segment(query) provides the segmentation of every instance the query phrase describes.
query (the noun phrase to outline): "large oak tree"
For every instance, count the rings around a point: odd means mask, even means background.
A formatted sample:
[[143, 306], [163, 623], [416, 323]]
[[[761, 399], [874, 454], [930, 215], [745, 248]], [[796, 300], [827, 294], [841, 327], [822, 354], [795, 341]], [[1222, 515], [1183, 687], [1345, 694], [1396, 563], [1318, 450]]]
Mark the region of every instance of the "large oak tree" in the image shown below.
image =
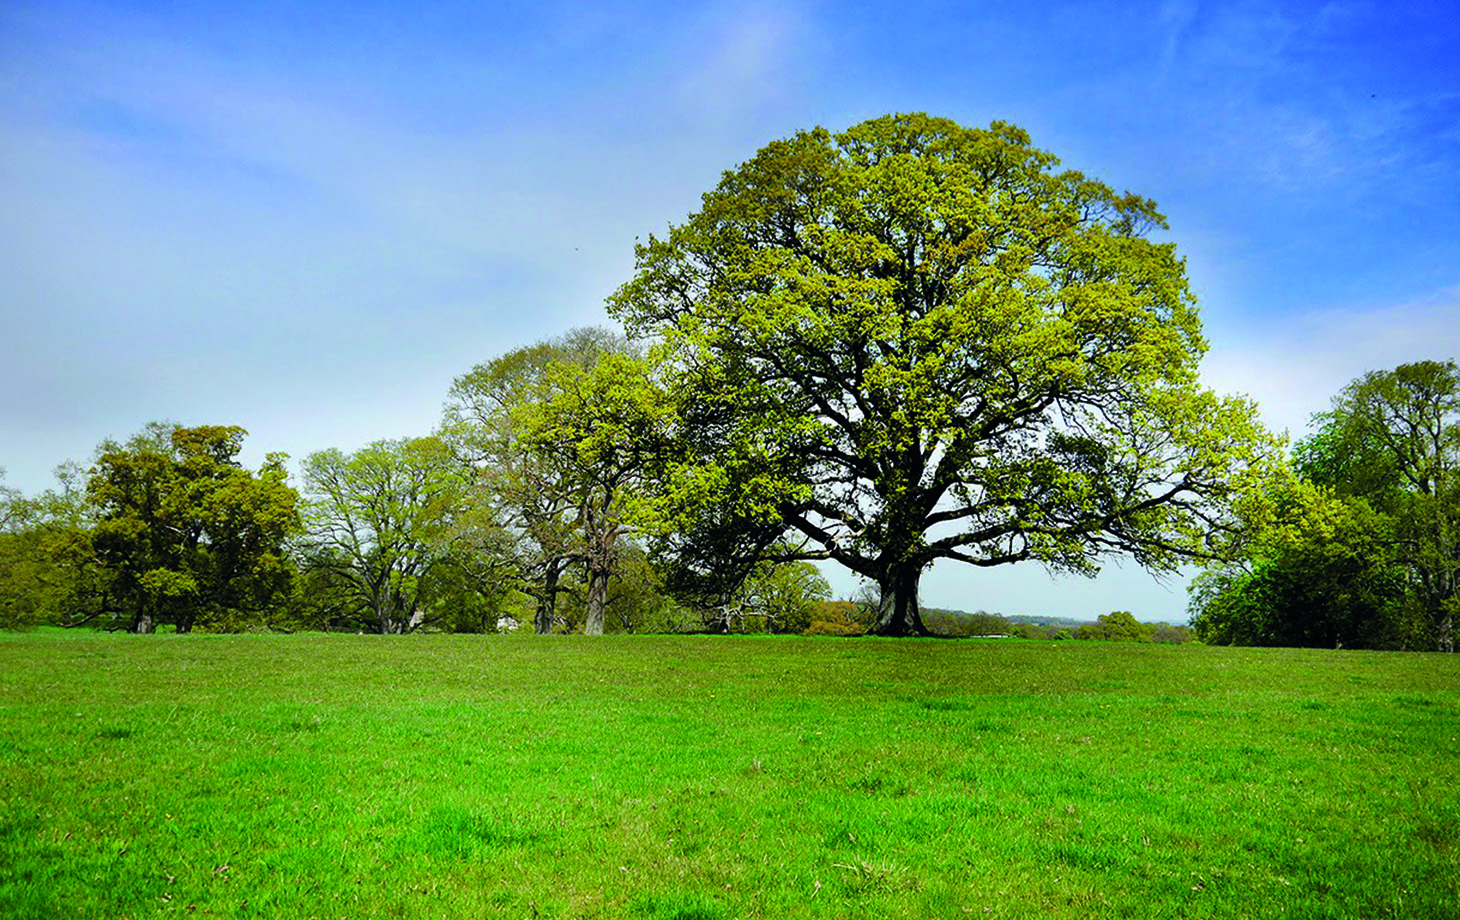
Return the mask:
[[937, 559], [993, 566], [1029, 560], [1057, 569], [1091, 573], [1111, 554], [1128, 554], [1150, 569], [1168, 570], [1193, 554], [1205, 554], [1226, 523], [1223, 499], [1273, 448], [1245, 401], [1217, 396], [1198, 385], [1197, 364], [1206, 347], [1182, 261], [1171, 244], [1150, 239], [1166, 226], [1154, 203], [1067, 170], [1010, 124], [974, 129], [919, 114], [872, 119], [837, 135], [817, 128], [771, 144], [725, 176], [687, 221], [637, 247], [636, 275], [613, 296], [610, 309], [636, 334], [654, 338], [678, 395], [684, 459], [672, 468], [664, 491], [666, 517], [709, 513], [723, 543], [725, 531], [792, 536], [802, 558], [832, 558], [880, 586], [883, 603], [874, 631], [892, 636], [924, 633], [917, 601], [919, 577]]

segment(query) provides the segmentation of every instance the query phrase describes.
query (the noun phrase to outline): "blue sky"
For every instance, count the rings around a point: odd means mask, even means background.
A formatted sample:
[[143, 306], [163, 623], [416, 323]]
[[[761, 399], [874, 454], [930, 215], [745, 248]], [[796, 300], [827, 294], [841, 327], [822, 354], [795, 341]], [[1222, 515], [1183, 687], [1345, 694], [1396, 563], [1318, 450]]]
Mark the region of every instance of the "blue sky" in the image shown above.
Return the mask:
[[[926, 111], [968, 124], [1013, 120], [1069, 166], [1158, 200], [1185, 257], [1212, 345], [1204, 371], [1213, 388], [1251, 394], [1273, 426], [1296, 432], [1351, 377], [1409, 360], [1460, 357], [1460, 10], [1444, 3], [1287, 2], [1045, 3], [419, 3], [10, 3], [0, 6], [0, 451], [7, 483], [31, 493], [50, 486], [50, 468], [155, 419], [244, 425], [252, 461], [275, 449], [295, 455], [431, 430], [452, 377], [508, 349], [606, 318], [601, 301], [631, 271], [633, 239], [685, 218], [720, 174], [770, 140], [818, 124], [835, 129], [890, 111]], [[1122, 607], [1147, 617], [1183, 618], [1185, 584], [1115, 567], [1095, 581], [1051, 579], [1038, 569], [973, 572], [950, 566], [925, 579], [925, 604], [1084, 616]]]

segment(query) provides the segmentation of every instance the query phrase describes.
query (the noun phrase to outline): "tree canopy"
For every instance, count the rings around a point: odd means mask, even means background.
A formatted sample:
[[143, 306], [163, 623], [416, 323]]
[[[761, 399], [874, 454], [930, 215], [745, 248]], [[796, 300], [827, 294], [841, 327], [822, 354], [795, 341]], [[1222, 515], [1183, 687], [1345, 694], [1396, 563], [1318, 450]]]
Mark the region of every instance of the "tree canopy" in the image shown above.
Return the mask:
[[[479, 365], [453, 382], [440, 433], [475, 483], [475, 500], [491, 507], [512, 536], [512, 551], [522, 572], [521, 588], [536, 599], [535, 632], [551, 633], [557, 620], [557, 600], [569, 587], [565, 577], [570, 567], [587, 555], [583, 525], [591, 504], [602, 527], [617, 533], [617, 514], [591, 500], [593, 471], [578, 464], [579, 460], [617, 470], [619, 462], [597, 442], [585, 445], [580, 458], [579, 443], [568, 438], [570, 432], [586, 435], [580, 423], [591, 408], [581, 398], [579, 384], [592, 377], [601, 359], [628, 349], [621, 336], [600, 328], [582, 328], [556, 339], [513, 350]], [[608, 548], [599, 554], [600, 568], [612, 566], [612, 533]]]
[[1197, 384], [1197, 363], [1205, 348], [1194, 300], [1173, 245], [1149, 238], [1166, 224], [1152, 202], [1067, 170], [1008, 123], [977, 130], [919, 114], [872, 119], [837, 135], [818, 128], [772, 143], [723, 178], [685, 222], [637, 247], [636, 275], [610, 298], [611, 309], [634, 334], [652, 337], [679, 409], [678, 434], [686, 453], [667, 473], [661, 513], [687, 520], [708, 515], [719, 543], [769, 545], [789, 537], [802, 558], [832, 558], [880, 586], [884, 604], [873, 631], [896, 635], [923, 633], [916, 593], [922, 571], [941, 558], [987, 567], [1028, 560], [1088, 574], [1112, 553], [1124, 553], [1159, 571], [1207, 551], [1226, 523], [1223, 500], [1274, 448], [1245, 401], [1215, 396]]
[[466, 485], [444, 444], [436, 437], [377, 441], [349, 455], [333, 448], [310, 455], [304, 463], [304, 478], [309, 499], [307, 518], [312, 566], [331, 570], [351, 604], [345, 609], [362, 613], [373, 629], [385, 634], [410, 632], [424, 623], [433, 593], [453, 555], [453, 541], [461, 532], [452, 526], [466, 511]]
[[87, 498], [95, 517], [88, 548], [105, 574], [104, 594], [97, 612], [115, 612], [135, 632], [152, 632], [159, 623], [172, 623], [180, 633], [190, 631], [199, 621], [218, 622], [238, 612], [263, 609], [279, 598], [290, 576], [283, 549], [285, 538], [299, 528], [298, 495], [287, 483], [283, 454], [271, 454], [257, 474], [242, 467], [236, 459], [247, 431], [236, 426], [181, 426], [156, 423], [124, 444], [103, 443], [87, 483]]

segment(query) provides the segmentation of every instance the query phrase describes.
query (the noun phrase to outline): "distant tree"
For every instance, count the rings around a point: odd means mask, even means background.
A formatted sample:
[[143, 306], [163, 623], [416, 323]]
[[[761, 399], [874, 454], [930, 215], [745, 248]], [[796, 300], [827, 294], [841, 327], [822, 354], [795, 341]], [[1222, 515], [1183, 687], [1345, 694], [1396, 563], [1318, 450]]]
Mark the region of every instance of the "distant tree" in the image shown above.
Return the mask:
[[0, 466], [0, 628], [26, 627], [42, 621], [44, 604], [41, 600], [43, 574], [46, 568], [33, 504], [25, 499], [20, 491], [4, 485], [5, 470]]
[[662, 575], [652, 564], [643, 548], [626, 539], [617, 550], [613, 577], [610, 581], [606, 606], [606, 630], [625, 633], [679, 631], [685, 628], [684, 611], [665, 592]]
[[1192, 585], [1192, 624], [1203, 641], [1244, 644], [1406, 648], [1430, 647], [1453, 651], [1454, 618], [1460, 607], [1460, 373], [1453, 362], [1424, 361], [1362, 375], [1337, 394], [1329, 411], [1315, 416], [1316, 431], [1293, 446], [1293, 473], [1274, 476], [1242, 502], [1248, 537], [1241, 554], [1204, 574]]
[[1174, 247], [1148, 238], [1166, 225], [1152, 202], [1065, 170], [1013, 125], [974, 129], [917, 114], [872, 119], [837, 135], [818, 128], [772, 144], [724, 176], [685, 223], [637, 248], [637, 274], [611, 298], [611, 309], [635, 333], [656, 339], [679, 410], [678, 431], [687, 456], [670, 470], [663, 499], [679, 515], [709, 514], [719, 522], [717, 545], [751, 551], [784, 541], [803, 558], [830, 558], [879, 585], [883, 604], [872, 631], [887, 635], [923, 634], [917, 591], [923, 571], [940, 558], [986, 567], [1024, 561], [1087, 574], [1118, 553], [1158, 571], [1211, 552], [1228, 523], [1224, 501], [1275, 449], [1246, 401], [1219, 398], [1197, 384], [1197, 363], [1205, 348], [1195, 305]]
[[716, 627], [725, 631], [763, 631], [775, 633], [802, 633], [808, 628], [817, 605], [831, 598], [830, 585], [820, 571], [812, 563], [795, 561], [780, 563], [766, 562], [754, 569], [727, 604], [717, 612]]
[[1079, 627], [1074, 634], [1075, 639], [1088, 640], [1126, 642], [1152, 642], [1152, 627], [1137, 620], [1129, 611], [1116, 611], [1111, 613], [1100, 615], [1095, 623]]
[[466, 511], [467, 484], [446, 445], [436, 437], [377, 441], [349, 455], [333, 449], [311, 454], [303, 464], [307, 498], [307, 566], [328, 572], [334, 590], [346, 601], [341, 612], [369, 623], [372, 630], [386, 635], [414, 631], [432, 620], [432, 603], [452, 577], [459, 534], [456, 524]]
[[105, 579], [103, 609], [119, 614], [132, 632], [153, 632], [159, 623], [169, 623], [186, 633], [200, 623], [224, 625], [265, 612], [287, 589], [289, 570], [282, 551], [285, 538], [299, 527], [298, 495], [288, 483], [283, 454], [270, 454], [257, 474], [242, 467], [236, 460], [246, 430], [235, 426], [186, 427], [157, 422], [126, 443], [104, 442], [90, 473], [85, 492], [94, 520], [87, 545], [79, 550], [95, 560]]
[[1024, 639], [1046, 639], [1053, 638], [1053, 630], [1047, 629], [1036, 624], [1024, 622], [1013, 622], [1011, 626], [1011, 635]]
[[856, 601], [843, 599], [839, 600], [820, 601], [813, 605], [810, 622], [805, 631], [806, 635], [857, 636], [866, 634], [868, 627], [867, 608]]
[[1194, 637], [1194, 632], [1191, 627], [1183, 625], [1172, 625], [1161, 621], [1152, 625], [1151, 641], [1157, 644], [1183, 644], [1191, 642]]
[[1408, 602], [1407, 576], [1397, 557], [1389, 519], [1373, 511], [1363, 499], [1335, 496], [1332, 491], [1292, 478], [1269, 486], [1263, 519], [1253, 527], [1254, 536], [1240, 561], [1204, 572], [1194, 583], [1190, 608], [1195, 635], [1210, 644], [1320, 647], [1411, 648], [1428, 643], [1428, 632]]
[[573, 373], [585, 373], [605, 355], [628, 349], [621, 337], [601, 328], [576, 329], [559, 338], [520, 348], [478, 366], [453, 382], [441, 427], [441, 438], [449, 445], [459, 464], [470, 473], [475, 506], [489, 508], [508, 530], [522, 590], [537, 600], [533, 629], [540, 635], [554, 630], [558, 600], [569, 588], [569, 569], [585, 555], [579, 536], [583, 513], [583, 492], [572, 452], [540, 450], [539, 430], [528, 422], [542, 418], [534, 408], [548, 400], [555, 380]]
[[23, 497], [20, 491], [3, 483], [6, 473], [6, 468], [0, 465], [0, 532], [10, 532], [18, 519], [18, 506]]
[[590, 635], [602, 635], [610, 580], [615, 570], [620, 547], [631, 530], [624, 507], [634, 489], [645, 479], [657, 457], [670, 410], [667, 402], [650, 377], [648, 363], [636, 355], [609, 350], [590, 361], [560, 361], [547, 366], [535, 397], [516, 406], [511, 423], [522, 432], [522, 442], [527, 454], [559, 472], [560, 482], [575, 507], [571, 546], [577, 559], [584, 564], [587, 583], [584, 632]]
[[[1393, 541], [1393, 558], [1408, 574], [1415, 602], [1429, 622], [1438, 649], [1453, 652], [1455, 619], [1460, 612], [1460, 370], [1453, 361], [1424, 361], [1369, 373], [1350, 383], [1334, 400], [1331, 410], [1316, 417], [1318, 430], [1295, 447], [1295, 463], [1304, 478], [1342, 497], [1360, 499], [1389, 522], [1389, 536]], [[1387, 528], [1376, 522], [1376, 535]]]
[[925, 623], [931, 632], [937, 635], [953, 638], [969, 637], [1004, 636], [1012, 635], [1013, 629], [1012, 624], [1004, 616], [983, 611], [968, 612], [931, 609], [923, 609], [923, 615]]
[[6, 536], [0, 538], [7, 546], [0, 554], [0, 621], [15, 625], [44, 623], [74, 627], [96, 622], [102, 617], [118, 615], [107, 594], [110, 578], [100, 562], [91, 538], [95, 515], [86, 497], [87, 472], [80, 464], [68, 461], [55, 468], [56, 486], [33, 498], [17, 498]]

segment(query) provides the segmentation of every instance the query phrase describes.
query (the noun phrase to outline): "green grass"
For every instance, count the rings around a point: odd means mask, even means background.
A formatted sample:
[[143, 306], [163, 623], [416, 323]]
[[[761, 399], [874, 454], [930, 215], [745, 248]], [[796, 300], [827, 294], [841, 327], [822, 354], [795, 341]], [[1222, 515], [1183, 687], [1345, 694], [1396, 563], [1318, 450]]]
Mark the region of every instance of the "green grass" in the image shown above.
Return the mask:
[[659, 920], [825, 917], [1456, 917], [1460, 880], [1460, 656], [1023, 642], [682, 638], [71, 636], [0, 636], [0, 917], [623, 917]]

